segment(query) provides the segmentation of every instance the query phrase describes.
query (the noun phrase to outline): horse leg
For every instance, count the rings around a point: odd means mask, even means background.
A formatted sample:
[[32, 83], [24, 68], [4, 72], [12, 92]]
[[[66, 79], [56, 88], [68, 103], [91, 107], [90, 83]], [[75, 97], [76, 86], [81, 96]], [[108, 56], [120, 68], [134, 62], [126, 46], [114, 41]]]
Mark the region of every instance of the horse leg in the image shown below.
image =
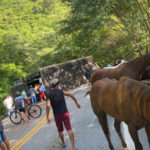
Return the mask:
[[105, 113], [102, 113], [98, 116], [99, 122], [101, 125], [104, 133], [107, 139], [109, 146], [110, 149], [113, 150], [114, 150], [112, 143], [111, 143], [109, 131], [107, 121], [107, 117]]
[[147, 136], [149, 143], [149, 147], [150, 145], [150, 126], [146, 126], [145, 128]]
[[127, 146], [125, 142], [120, 129], [120, 125], [121, 121], [115, 119], [114, 125], [117, 133], [122, 143], [123, 148], [127, 148]]
[[143, 150], [142, 144], [140, 142], [138, 136], [136, 127], [130, 124], [128, 124], [128, 126], [129, 132], [134, 142], [136, 150]]

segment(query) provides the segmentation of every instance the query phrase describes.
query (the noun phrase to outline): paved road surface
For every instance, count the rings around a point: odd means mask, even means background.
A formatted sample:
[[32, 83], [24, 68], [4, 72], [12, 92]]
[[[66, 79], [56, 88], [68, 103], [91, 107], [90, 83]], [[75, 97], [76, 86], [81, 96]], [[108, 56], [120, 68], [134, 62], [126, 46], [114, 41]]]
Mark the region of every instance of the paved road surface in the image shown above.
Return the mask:
[[[106, 139], [95, 115], [93, 114], [89, 98], [89, 96], [84, 97], [84, 95], [87, 90], [87, 86], [83, 85], [85, 86], [83, 86], [72, 91], [71, 92], [76, 96], [80, 103], [82, 108], [78, 109], [75, 104], [70, 98], [66, 98], [68, 109], [70, 113], [71, 122], [75, 137], [76, 147], [80, 150], [109, 150]], [[45, 104], [41, 105], [41, 106], [43, 110], [42, 116], [40, 118], [32, 120], [32, 121], [25, 124], [15, 125], [11, 123], [8, 119], [3, 120], [4, 125], [6, 134], [8, 139], [9, 139], [12, 149], [13, 150], [35, 150], [33, 149], [40, 150], [62, 150], [62, 148], [59, 143], [61, 143], [60, 142], [55, 125], [54, 120], [52, 115], [51, 124], [52, 125], [47, 125], [45, 118]], [[112, 140], [115, 150], [123, 150], [122, 146], [113, 126], [113, 120], [110, 116], [109, 119], [109, 127], [111, 131], [111, 134]], [[146, 136], [144, 130], [140, 130], [140, 137], [144, 146], [144, 150], [148, 150], [148, 144]], [[130, 150], [134, 150], [132, 141], [131, 141], [126, 129], [122, 131], [124, 135], [128, 145], [130, 148]], [[65, 131], [65, 138], [67, 146], [64, 150], [71, 150], [71, 147], [67, 133]]]

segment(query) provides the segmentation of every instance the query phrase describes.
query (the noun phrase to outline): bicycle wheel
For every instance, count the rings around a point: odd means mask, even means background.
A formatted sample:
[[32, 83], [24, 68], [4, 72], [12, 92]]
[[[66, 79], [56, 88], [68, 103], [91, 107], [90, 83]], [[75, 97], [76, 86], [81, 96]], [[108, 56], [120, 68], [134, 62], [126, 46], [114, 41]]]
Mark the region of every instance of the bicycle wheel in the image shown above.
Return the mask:
[[11, 112], [10, 117], [11, 122], [15, 124], [19, 124], [23, 121], [22, 120], [20, 112], [16, 111], [12, 111], [14, 112]]
[[40, 106], [35, 104], [34, 104], [30, 106], [29, 109], [29, 115], [33, 118], [37, 118], [41, 116], [42, 112], [42, 110]]

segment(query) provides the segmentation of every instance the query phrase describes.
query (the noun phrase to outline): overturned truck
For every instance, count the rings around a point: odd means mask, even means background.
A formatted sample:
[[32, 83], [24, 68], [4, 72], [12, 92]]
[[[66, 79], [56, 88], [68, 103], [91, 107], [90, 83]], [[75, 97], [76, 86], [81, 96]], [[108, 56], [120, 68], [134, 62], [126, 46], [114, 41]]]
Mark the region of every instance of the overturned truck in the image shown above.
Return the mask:
[[20, 81], [15, 83], [13, 88], [12, 91], [12, 92], [14, 96], [16, 91], [20, 91], [21, 92], [24, 88], [28, 94], [29, 85], [33, 85], [34, 88], [34, 86], [37, 82], [38, 83], [46, 81], [49, 82], [53, 79], [55, 78], [59, 79], [62, 88], [65, 89], [73, 89], [83, 84], [86, 84], [87, 82], [86, 76], [86, 72], [89, 72], [90, 74], [94, 71], [100, 67], [95, 63], [95, 62], [92, 56], [87, 57], [69, 61], [62, 63], [52, 65], [44, 67], [39, 69], [39, 71], [24, 78]]
[[61, 83], [61, 87], [64, 89], [73, 89], [83, 84], [86, 84], [87, 82], [86, 76], [86, 72], [89, 72], [90, 74], [95, 70], [99, 68], [97, 64], [95, 62], [93, 58], [94, 57], [84, 57], [86, 58], [77, 59], [70, 61], [62, 63], [52, 65], [45, 67], [39, 69], [41, 76], [42, 80], [45, 81], [49, 82], [51, 80], [55, 78], [59, 79], [60, 83]]

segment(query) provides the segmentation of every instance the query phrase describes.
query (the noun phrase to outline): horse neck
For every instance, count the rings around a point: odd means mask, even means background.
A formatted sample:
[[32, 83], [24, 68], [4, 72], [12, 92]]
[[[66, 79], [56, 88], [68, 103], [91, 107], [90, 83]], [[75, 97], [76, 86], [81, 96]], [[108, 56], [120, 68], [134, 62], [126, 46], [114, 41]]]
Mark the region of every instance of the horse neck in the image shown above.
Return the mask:
[[102, 78], [109, 77], [107, 78], [115, 79], [119, 79], [120, 78], [120, 74], [117, 73], [120, 71], [120, 68], [115, 68], [113, 69], [106, 69], [103, 73], [103, 74]]
[[130, 66], [131, 65], [133, 69], [137, 70], [139, 72], [143, 70], [143, 68], [147, 67], [150, 63], [150, 54], [146, 55], [144, 55], [135, 59], [131, 61], [129, 61], [128, 65]]

